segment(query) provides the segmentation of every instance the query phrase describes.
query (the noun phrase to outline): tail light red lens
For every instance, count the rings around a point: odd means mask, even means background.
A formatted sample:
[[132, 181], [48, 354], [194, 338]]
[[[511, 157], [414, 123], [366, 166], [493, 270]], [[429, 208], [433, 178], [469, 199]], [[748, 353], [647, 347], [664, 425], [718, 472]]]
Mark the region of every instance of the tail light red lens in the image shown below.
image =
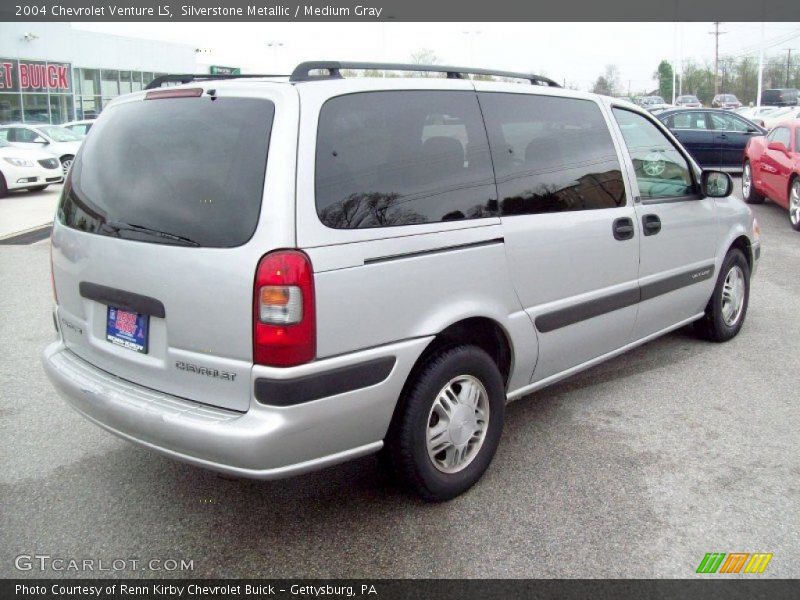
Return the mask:
[[254, 343], [253, 354], [254, 363], [263, 365], [285, 367], [302, 364], [314, 360], [316, 352], [316, 320], [313, 270], [310, 260], [304, 253], [294, 250], [281, 250], [265, 255], [259, 263], [256, 274], [254, 290], [253, 335]]

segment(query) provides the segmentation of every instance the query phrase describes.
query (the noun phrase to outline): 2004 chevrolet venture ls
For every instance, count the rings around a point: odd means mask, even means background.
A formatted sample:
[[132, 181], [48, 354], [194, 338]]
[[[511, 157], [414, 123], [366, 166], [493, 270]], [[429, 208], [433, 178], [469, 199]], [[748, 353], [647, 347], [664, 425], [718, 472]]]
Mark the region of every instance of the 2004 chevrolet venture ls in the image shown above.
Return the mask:
[[[758, 225], [725, 173], [701, 170], [661, 122], [628, 102], [564, 89], [538, 76], [437, 66], [320, 62], [300, 64], [288, 77], [166, 76], [141, 91], [115, 99], [97, 120], [77, 156], [64, 187], [52, 235], [52, 269], [58, 339], [44, 350], [44, 366], [57, 391], [82, 415], [118, 436], [186, 462], [237, 476], [270, 479], [302, 473], [379, 451], [397, 478], [428, 501], [447, 500], [465, 491], [483, 475], [499, 444], [506, 403], [691, 322], [708, 339], [722, 343], [738, 334], [747, 314], [750, 280], [759, 259]], [[343, 68], [443, 72], [448, 77], [342, 77]], [[470, 73], [516, 78], [522, 83], [474, 80]]]

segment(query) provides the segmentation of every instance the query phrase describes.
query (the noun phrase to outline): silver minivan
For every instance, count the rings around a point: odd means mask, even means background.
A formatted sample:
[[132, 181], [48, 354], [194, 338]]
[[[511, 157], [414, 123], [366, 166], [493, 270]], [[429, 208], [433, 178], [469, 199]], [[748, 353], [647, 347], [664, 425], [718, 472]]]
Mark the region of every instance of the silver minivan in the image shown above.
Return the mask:
[[[632, 103], [561, 88], [548, 79], [531, 75], [437, 66], [321, 62], [300, 64], [289, 77], [170, 76], [154, 81], [146, 90], [118, 98], [98, 118], [76, 158], [64, 187], [52, 235], [52, 264], [57, 340], [44, 350], [44, 366], [57, 391], [81, 414], [114, 434], [177, 459], [236, 476], [269, 479], [298, 474], [376, 452], [401, 482], [429, 501], [447, 500], [469, 489], [486, 470], [500, 441], [505, 404], [691, 322], [704, 337], [722, 343], [739, 333], [747, 311], [750, 281], [759, 257], [758, 225], [745, 203], [731, 195], [731, 178], [722, 172], [702, 171], [663, 125]], [[351, 77], [348, 70], [379, 69], [446, 74], [442, 77]]]

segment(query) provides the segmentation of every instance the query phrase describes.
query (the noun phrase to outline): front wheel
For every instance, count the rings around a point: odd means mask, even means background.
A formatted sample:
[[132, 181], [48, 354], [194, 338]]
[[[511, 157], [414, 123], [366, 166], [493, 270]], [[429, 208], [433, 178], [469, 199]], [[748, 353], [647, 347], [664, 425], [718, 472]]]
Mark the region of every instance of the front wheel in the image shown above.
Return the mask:
[[66, 155], [59, 158], [62, 166], [63, 176], [66, 177], [70, 169], [73, 162], [74, 157], [70, 155]]
[[487, 353], [475, 346], [459, 345], [438, 352], [424, 365], [409, 383], [387, 438], [387, 453], [393, 471], [404, 485], [427, 501], [438, 502], [451, 499], [467, 490], [479, 480], [491, 462], [499, 443], [503, 425], [505, 402], [504, 382], [497, 366]]
[[711, 298], [706, 308], [704, 317], [697, 324], [699, 331], [704, 338], [717, 342], [724, 342], [730, 340], [738, 334], [744, 322], [749, 302], [750, 276], [750, 269], [747, 261], [741, 250], [734, 248], [729, 251], [724, 260]]
[[758, 193], [756, 189], [753, 177], [751, 164], [749, 160], [746, 160], [743, 166], [742, 183], [742, 188], [744, 199], [748, 204], [762, 204], [764, 201], [764, 196]]
[[789, 199], [789, 213], [790, 223], [796, 231], [800, 231], [800, 177], [796, 176], [793, 180], [790, 188]]

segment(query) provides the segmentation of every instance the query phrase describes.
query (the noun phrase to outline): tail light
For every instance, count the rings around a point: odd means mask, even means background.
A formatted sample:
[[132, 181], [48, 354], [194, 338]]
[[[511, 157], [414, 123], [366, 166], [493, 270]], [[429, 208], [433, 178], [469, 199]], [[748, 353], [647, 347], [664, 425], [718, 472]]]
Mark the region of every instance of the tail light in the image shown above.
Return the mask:
[[253, 359], [256, 364], [284, 367], [298, 365], [313, 360], [316, 353], [316, 321], [313, 270], [309, 259], [303, 252], [292, 250], [282, 250], [265, 255], [257, 267], [254, 289], [253, 342]]

